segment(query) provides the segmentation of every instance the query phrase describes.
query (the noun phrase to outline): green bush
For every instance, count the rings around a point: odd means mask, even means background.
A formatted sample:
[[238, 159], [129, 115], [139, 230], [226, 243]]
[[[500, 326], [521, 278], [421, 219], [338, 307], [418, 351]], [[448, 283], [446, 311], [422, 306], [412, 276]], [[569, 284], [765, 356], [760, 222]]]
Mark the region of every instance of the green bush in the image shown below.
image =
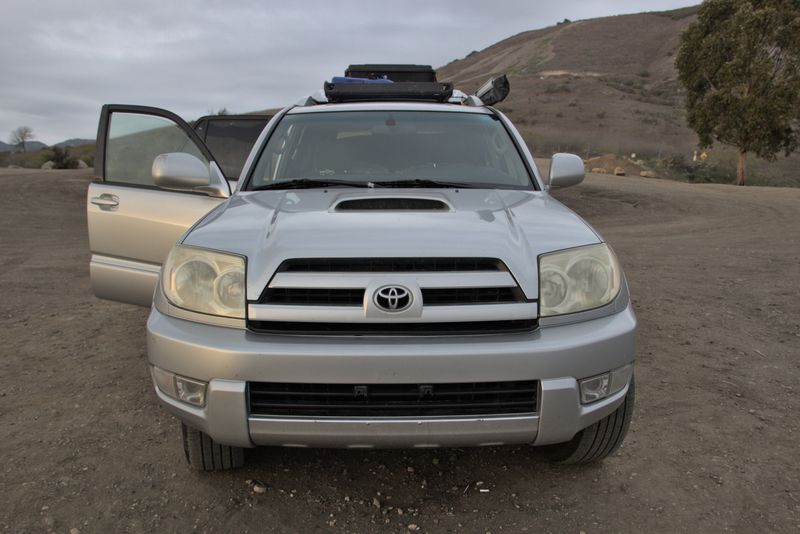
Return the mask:
[[53, 146], [50, 150], [52, 154], [51, 160], [54, 164], [53, 169], [74, 169], [78, 168], [78, 160], [70, 155], [68, 147], [62, 148], [55, 146]]
[[663, 165], [680, 177], [694, 183], [720, 183], [729, 184], [735, 170], [716, 163], [706, 162], [691, 162], [685, 157], [681, 155], [670, 155], [662, 161]]

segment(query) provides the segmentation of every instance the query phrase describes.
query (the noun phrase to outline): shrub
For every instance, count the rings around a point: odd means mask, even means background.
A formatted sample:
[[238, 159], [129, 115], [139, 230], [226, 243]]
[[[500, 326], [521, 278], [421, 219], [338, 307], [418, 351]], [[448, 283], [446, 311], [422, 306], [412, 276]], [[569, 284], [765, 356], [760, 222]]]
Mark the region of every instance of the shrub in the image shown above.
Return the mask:
[[69, 148], [66, 147], [63, 149], [54, 145], [51, 149], [52, 155], [52, 160], [54, 164], [54, 169], [76, 169], [78, 166], [78, 160], [75, 158], [70, 156], [69, 152]]

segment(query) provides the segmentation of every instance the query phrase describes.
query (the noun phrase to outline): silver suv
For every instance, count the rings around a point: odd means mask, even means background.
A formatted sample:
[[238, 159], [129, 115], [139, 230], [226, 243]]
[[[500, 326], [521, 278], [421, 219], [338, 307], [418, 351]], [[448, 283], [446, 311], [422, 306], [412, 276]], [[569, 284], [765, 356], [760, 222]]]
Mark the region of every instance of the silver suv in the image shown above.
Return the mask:
[[320, 92], [275, 114], [254, 142], [232, 128], [228, 146], [242, 153], [241, 144], [253, 145], [237, 176], [228, 176], [195, 130], [174, 114], [151, 107], [108, 105], [101, 110], [95, 182], [88, 189], [92, 289], [98, 297], [152, 307], [147, 325], [148, 356], [156, 394], [165, 408], [180, 419], [187, 459], [194, 468], [212, 470], [241, 466], [245, 448], [260, 446], [362, 448], [476, 446], [524, 443], [542, 447], [555, 460], [576, 464], [603, 459], [619, 446], [627, 432], [634, 403], [633, 361], [636, 324], [624, 275], [612, 250], [588, 224], [549, 195], [548, 189], [578, 184], [585, 174], [581, 158], [567, 154], [553, 155], [548, 180], [541, 176], [525, 143], [510, 121], [492, 106], [509, 91], [504, 77], [491, 81], [473, 96], [426, 77], [429, 68], [378, 66], [365, 79], [337, 78]]

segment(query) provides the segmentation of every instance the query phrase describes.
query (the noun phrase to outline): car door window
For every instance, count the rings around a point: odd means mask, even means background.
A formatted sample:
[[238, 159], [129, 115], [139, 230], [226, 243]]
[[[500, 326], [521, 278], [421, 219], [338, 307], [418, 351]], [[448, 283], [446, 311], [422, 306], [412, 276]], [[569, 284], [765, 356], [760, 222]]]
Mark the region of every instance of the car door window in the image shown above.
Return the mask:
[[191, 154], [208, 165], [209, 161], [181, 127], [171, 120], [160, 116], [118, 112], [111, 114], [105, 150], [105, 182], [154, 187], [152, 176], [152, 163], [158, 155], [169, 152], [182, 152]]
[[203, 129], [198, 131], [228, 180], [238, 180], [244, 164], [255, 142], [271, 116], [266, 116], [262, 118], [249, 119], [237, 118], [213, 118], [203, 122]]

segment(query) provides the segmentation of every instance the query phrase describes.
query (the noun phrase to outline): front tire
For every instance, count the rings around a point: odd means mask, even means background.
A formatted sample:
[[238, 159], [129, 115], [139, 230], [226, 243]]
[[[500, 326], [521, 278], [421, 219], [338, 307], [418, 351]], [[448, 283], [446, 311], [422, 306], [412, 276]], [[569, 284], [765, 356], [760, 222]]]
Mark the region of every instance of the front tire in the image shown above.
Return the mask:
[[218, 444], [205, 433], [181, 423], [183, 446], [187, 461], [192, 468], [201, 471], [212, 471], [227, 470], [242, 467], [244, 463], [244, 448]]
[[577, 433], [569, 442], [541, 447], [550, 461], [566, 464], [586, 464], [602, 460], [616, 451], [623, 441], [628, 431], [634, 407], [635, 395], [635, 385], [632, 378], [624, 401], [614, 412], [599, 421]]

